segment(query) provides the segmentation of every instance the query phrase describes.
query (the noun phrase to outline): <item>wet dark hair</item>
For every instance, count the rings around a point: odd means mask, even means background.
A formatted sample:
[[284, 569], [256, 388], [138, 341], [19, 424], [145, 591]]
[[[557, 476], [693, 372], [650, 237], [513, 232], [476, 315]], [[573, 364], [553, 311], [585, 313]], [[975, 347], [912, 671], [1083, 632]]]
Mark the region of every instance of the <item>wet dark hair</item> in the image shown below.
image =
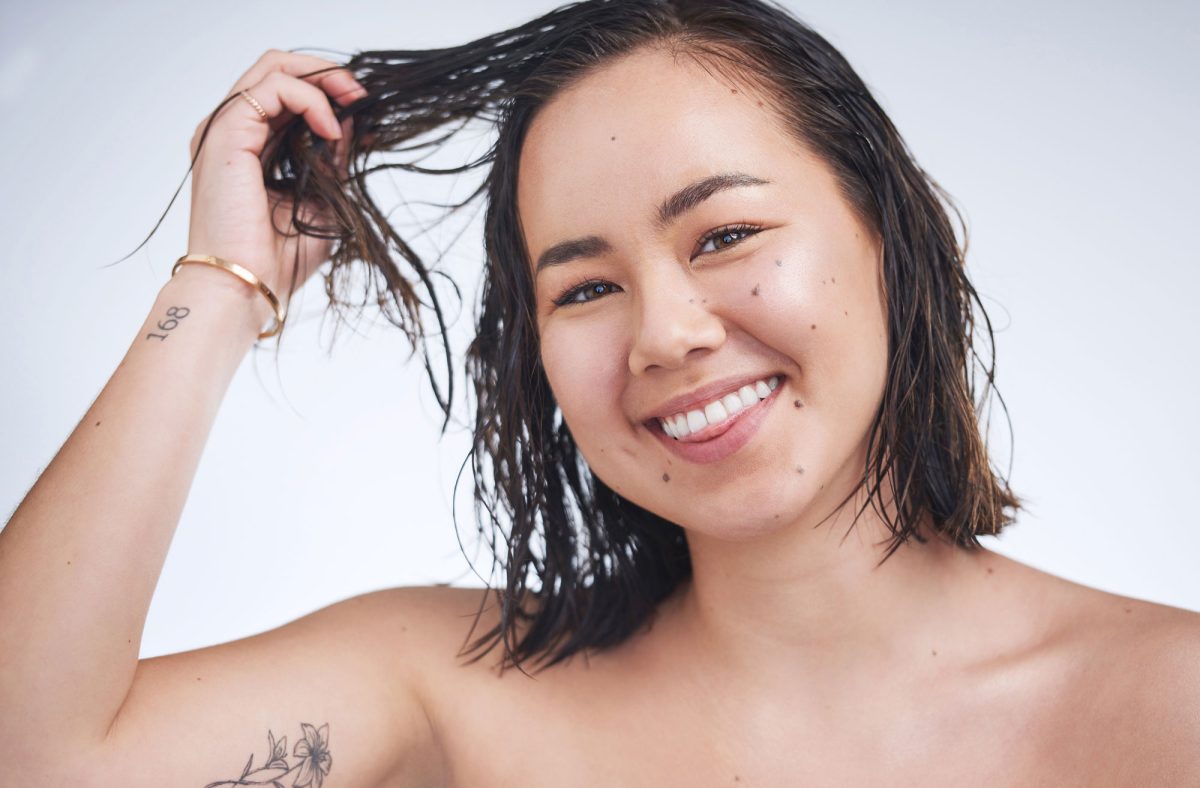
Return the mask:
[[[465, 362], [476, 402], [470, 466], [474, 476], [477, 526], [505, 571], [505, 586], [483, 591], [499, 601], [499, 622], [470, 646], [477, 660], [503, 641], [502, 669], [532, 658], [547, 668], [577, 653], [614, 647], [652, 619], [656, 606], [692, 573], [684, 529], [615, 493], [589, 470], [560, 414], [541, 365], [531, 267], [517, 215], [516, 180], [520, 149], [531, 122], [554, 95], [615, 58], [643, 49], [661, 49], [761, 93], [795, 138], [830, 166], [848, 203], [882, 243], [890, 360], [882, 400], [871, 427], [868, 458], [857, 490], [868, 494], [854, 521], [873, 504], [892, 534], [883, 561], [910, 538], [923, 543], [932, 535], [969, 549], [1012, 522], [1021, 503], [991, 464], [978, 412], [995, 383], [991, 322], [964, 270], [967, 228], [945, 192], [918, 166], [896, 129], [842, 54], [782, 6], [762, 0], [591, 0], [562, 6], [525, 24], [459, 46], [435, 49], [359, 52], [345, 63], [369, 93], [336, 114], [354, 117], [351, 178], [342, 184], [329, 172], [329, 150], [299, 117], [274, 136], [263, 158], [269, 188], [334, 210], [335, 226], [297, 225], [304, 233], [337, 239], [325, 284], [331, 307], [340, 311], [339, 271], [361, 263], [384, 281], [375, 301], [422, 355], [433, 390], [449, 424], [455, 369], [434, 279], [437, 274], [397, 233], [366, 190], [366, 176], [383, 169], [450, 175], [490, 164], [484, 183], [450, 212], [486, 194], [481, 306]], [[408, 162], [363, 166], [373, 152], [416, 152], [444, 143], [474, 119], [491, 123], [499, 135], [486, 154], [457, 168], [435, 169]], [[436, 335], [445, 366], [445, 391], [435, 375], [427, 341]], [[990, 363], [976, 352], [976, 312], [984, 321]], [[959, 245], [948, 211], [953, 209], [964, 238]], [[986, 376], [981, 392], [976, 389], [977, 364]], [[448, 132], [432, 140], [415, 141], [439, 129]], [[437, 333], [423, 327], [431, 312]]]

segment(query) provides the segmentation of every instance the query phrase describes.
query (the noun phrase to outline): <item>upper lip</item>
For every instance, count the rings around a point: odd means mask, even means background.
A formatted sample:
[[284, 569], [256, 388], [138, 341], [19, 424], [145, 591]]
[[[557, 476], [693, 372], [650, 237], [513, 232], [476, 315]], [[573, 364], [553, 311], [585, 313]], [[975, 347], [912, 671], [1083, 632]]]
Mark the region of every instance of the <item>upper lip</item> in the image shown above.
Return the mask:
[[662, 403], [654, 411], [646, 420], [664, 419], [678, 413], [700, 408], [710, 402], [738, 390], [744, 385], [748, 385], [760, 380], [766, 380], [780, 373], [768, 372], [731, 376], [713, 381]]

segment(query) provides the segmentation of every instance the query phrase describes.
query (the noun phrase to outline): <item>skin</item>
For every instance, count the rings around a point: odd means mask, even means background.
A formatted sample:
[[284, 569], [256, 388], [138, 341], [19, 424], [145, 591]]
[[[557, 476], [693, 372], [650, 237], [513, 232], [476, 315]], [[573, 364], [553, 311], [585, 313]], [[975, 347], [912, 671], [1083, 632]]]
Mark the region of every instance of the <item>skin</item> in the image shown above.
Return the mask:
[[[593, 72], [548, 103], [529, 128], [519, 167], [518, 206], [532, 262], [555, 243], [594, 234], [607, 238], [613, 249], [534, 273], [542, 362], [565, 420], [593, 471], [620, 494], [686, 528], [695, 577], [661, 605], [652, 631], [590, 661], [587, 678], [571, 667], [544, 676], [539, 690], [523, 685], [503, 703], [542, 714], [532, 698], [542, 691], [547, 705], [588, 694], [588, 735], [599, 738], [607, 710], [627, 752], [643, 724], [651, 749], [631, 759], [642, 778], [652, 774], [665, 732], [687, 753], [670, 767], [677, 780], [692, 762], [703, 781], [719, 763], [729, 781], [783, 781], [805, 773], [867, 781], [885, 762], [899, 782], [928, 780], [934, 755], [946, 774], [993, 774], [1001, 783], [1054, 774], [1147, 777], [1200, 769], [1188, 748], [1199, 740], [1200, 630], [1194, 613], [1111, 595], [1054, 577], [985, 550], [969, 552], [938, 541], [907, 545], [877, 568], [885, 529], [872, 508], [849, 528], [862, 499], [835, 513], [863, 467], [869, 423], [882, 397], [887, 347], [879, 239], [848, 207], [827, 164], [790, 138], [752, 86], [730, 84], [688, 60], [644, 50]], [[752, 441], [724, 461], [697, 465], [673, 455], [644, 423], [666, 400], [726, 375], [783, 375], [783, 391]], [[720, 191], [664, 228], [655, 225], [655, 208], [666, 196], [698, 178], [725, 172], [744, 172], [772, 183]], [[565, 291], [589, 279], [605, 284], [568, 305], [554, 303]], [[705, 242], [708, 232], [736, 222], [762, 230]], [[1159, 668], [1178, 678], [1166, 685], [1144, 679]], [[447, 720], [442, 730], [467, 730], [465, 719]], [[457, 733], [445, 745], [455, 754]]]

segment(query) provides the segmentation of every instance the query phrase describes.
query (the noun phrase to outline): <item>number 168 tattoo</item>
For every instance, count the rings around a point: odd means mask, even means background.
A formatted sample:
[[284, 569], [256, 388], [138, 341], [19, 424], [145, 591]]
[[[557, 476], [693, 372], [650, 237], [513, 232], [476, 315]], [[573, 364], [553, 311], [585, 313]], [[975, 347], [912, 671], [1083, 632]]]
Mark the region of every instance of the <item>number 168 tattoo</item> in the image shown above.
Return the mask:
[[[170, 306], [167, 310], [168, 319], [157, 322], [157, 327], [165, 332], [168, 332], [176, 328], [181, 320], [187, 317], [190, 311], [187, 307]], [[162, 334], [148, 333], [145, 339], [156, 338], [164, 340], [169, 336], [166, 333]]]

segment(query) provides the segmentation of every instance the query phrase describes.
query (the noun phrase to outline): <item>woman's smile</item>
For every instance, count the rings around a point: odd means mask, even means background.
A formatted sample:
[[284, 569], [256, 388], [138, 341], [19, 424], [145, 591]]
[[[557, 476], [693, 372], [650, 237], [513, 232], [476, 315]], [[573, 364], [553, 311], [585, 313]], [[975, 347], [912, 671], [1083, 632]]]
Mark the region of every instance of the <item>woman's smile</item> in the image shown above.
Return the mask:
[[703, 407], [681, 412], [671, 419], [651, 419], [651, 432], [677, 456], [694, 463], [713, 463], [727, 458], [742, 448], [755, 436], [766, 417], [768, 410], [778, 398], [783, 389], [781, 377], [774, 375], [751, 384], [743, 385], [735, 391], [713, 400]]

